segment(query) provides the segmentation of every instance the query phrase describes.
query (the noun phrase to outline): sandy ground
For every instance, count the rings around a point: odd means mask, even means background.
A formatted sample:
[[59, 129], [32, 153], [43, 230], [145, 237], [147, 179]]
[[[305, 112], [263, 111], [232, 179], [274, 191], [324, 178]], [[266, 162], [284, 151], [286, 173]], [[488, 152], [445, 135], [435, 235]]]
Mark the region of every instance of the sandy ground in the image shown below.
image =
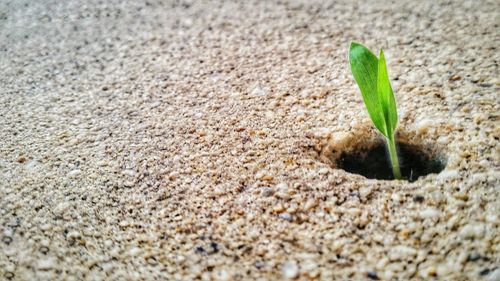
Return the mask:
[[[396, 1], [363, 3], [355, 1], [246, 1], [225, 3], [200, 1], [0, 1], [0, 280], [272, 280], [500, 280], [500, 222], [499, 91], [500, 1]], [[445, 170], [414, 182], [370, 180], [332, 167], [333, 149], [347, 149], [359, 140], [375, 141], [376, 137], [348, 68], [347, 50], [350, 40], [357, 40], [374, 49], [384, 47], [399, 106], [401, 139], [435, 149], [449, 160]]]

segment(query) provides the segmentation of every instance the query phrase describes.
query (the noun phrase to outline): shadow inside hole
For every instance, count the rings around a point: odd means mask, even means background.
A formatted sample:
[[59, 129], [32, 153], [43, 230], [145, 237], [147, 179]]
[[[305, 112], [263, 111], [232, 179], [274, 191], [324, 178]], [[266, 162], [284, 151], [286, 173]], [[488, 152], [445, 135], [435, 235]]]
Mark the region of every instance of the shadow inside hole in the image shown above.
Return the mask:
[[[380, 143], [370, 149], [353, 151], [349, 153], [344, 153], [337, 159], [337, 166], [347, 172], [359, 174], [371, 179], [393, 180], [394, 178], [387, 150], [384, 143]], [[446, 162], [441, 156], [433, 157], [417, 146], [401, 143], [397, 143], [400, 168], [403, 178], [411, 182], [416, 181], [419, 177], [434, 173], [439, 173], [445, 168]]]

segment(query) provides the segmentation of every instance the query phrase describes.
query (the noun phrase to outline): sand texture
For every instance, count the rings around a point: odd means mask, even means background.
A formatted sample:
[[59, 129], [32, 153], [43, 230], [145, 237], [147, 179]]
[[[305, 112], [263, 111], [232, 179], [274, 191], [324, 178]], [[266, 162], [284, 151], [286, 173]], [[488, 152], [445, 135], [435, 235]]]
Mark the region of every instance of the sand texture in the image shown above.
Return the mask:
[[[499, 91], [500, 1], [226, 1], [159, 1], [1, 0], [0, 9], [0, 280], [431, 280], [500, 280], [500, 150]], [[429, 153], [445, 157], [447, 164], [442, 173], [425, 176], [414, 182], [369, 179], [335, 168], [335, 158], [343, 151], [376, 142], [379, 138], [369, 119], [346, 59], [350, 40], [358, 41], [375, 50], [384, 48], [399, 110], [398, 139], [421, 147]]]

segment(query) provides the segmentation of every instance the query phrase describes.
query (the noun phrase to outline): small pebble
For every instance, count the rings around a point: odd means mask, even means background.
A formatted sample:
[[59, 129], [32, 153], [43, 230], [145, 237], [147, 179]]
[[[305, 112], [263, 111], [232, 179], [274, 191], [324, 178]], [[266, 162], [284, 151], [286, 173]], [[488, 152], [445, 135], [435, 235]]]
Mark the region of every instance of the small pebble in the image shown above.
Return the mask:
[[389, 256], [390, 260], [407, 260], [412, 258], [412, 257], [416, 256], [417, 252], [415, 249], [407, 246], [394, 246], [389, 252]]
[[463, 227], [460, 231], [460, 236], [464, 239], [468, 239], [479, 238], [484, 236], [484, 227], [482, 224], [476, 223], [478, 224], [468, 224]]
[[309, 199], [304, 205], [304, 210], [308, 211], [317, 206], [318, 202], [314, 199]]
[[434, 219], [439, 217], [440, 215], [440, 211], [432, 208], [428, 208], [419, 212], [419, 214], [420, 218], [425, 219]]
[[291, 222], [293, 219], [293, 217], [288, 213], [283, 213], [279, 215], [279, 217], [287, 221]]
[[12, 242], [12, 237], [8, 236], [3, 236], [2, 241], [4, 243], [8, 245]]
[[78, 169], [74, 169], [76, 170], [73, 170], [69, 172], [68, 172], [67, 176], [71, 178], [71, 177], [75, 177], [79, 175], [81, 172], [82, 171]]
[[47, 254], [49, 252], [49, 248], [45, 246], [41, 246], [43, 247], [40, 247], [39, 251], [43, 254]]
[[476, 253], [473, 253], [469, 255], [468, 254], [467, 261], [474, 262], [479, 260], [483, 257], [480, 254], [475, 252]]
[[137, 247], [135, 247], [131, 248], [128, 252], [129, 256], [134, 257], [139, 255], [142, 251], [142, 249]]
[[125, 181], [124, 183], [123, 181], [123, 186], [129, 188], [133, 187], [135, 184], [133, 181]]
[[13, 272], [7, 271], [4, 273], [4, 276], [5, 278], [10, 280], [14, 278], [14, 276], [15, 276]]
[[129, 170], [124, 170], [123, 169], [122, 174], [130, 177], [134, 177], [136, 173], [134, 172], [136, 171], [132, 170], [128, 169]]
[[365, 198], [371, 194], [372, 190], [372, 188], [370, 187], [364, 187], [359, 189], [359, 196], [360, 194], [361, 198]]
[[38, 261], [38, 269], [41, 270], [48, 270], [53, 269], [56, 265], [57, 263], [55, 258], [51, 257], [47, 258], [44, 258]]
[[263, 187], [261, 191], [261, 195], [264, 197], [269, 197], [273, 195], [274, 193], [274, 189], [273, 189], [269, 187]]
[[285, 209], [282, 204], [279, 204], [273, 207], [273, 211], [276, 213], [280, 213], [284, 211]]
[[289, 191], [289, 187], [288, 184], [284, 183], [280, 183], [276, 185], [276, 189], [281, 192], [286, 193], [290, 192]]
[[299, 268], [297, 264], [294, 262], [288, 262], [284, 264], [283, 263], [282, 269], [281, 267], [282, 273], [285, 279], [292, 279], [297, 277], [299, 272]]
[[81, 237], [81, 235], [79, 231], [72, 231], [68, 233], [67, 236], [68, 239], [77, 239]]
[[158, 264], [158, 262], [154, 257], [151, 257], [147, 258], [147, 263], [150, 265], [154, 266]]

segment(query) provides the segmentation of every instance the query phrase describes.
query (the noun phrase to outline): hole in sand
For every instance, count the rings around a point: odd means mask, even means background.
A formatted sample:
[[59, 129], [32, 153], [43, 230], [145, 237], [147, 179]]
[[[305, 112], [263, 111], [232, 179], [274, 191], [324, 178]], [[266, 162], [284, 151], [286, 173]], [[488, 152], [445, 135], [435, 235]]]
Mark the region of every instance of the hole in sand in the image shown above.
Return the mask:
[[[334, 168], [342, 169], [348, 172], [358, 174], [370, 179], [392, 180], [394, 179], [390, 162], [385, 142], [382, 138], [366, 130], [355, 133], [342, 133], [332, 136], [320, 152], [320, 159], [324, 162], [329, 164]], [[422, 143], [420, 138], [406, 134], [399, 134], [397, 145], [400, 165], [402, 176], [407, 180], [411, 182], [416, 181], [418, 178], [429, 174], [442, 172], [446, 165], [446, 158], [436, 146]]]
[[[342, 153], [340, 157], [336, 160], [337, 167], [351, 173], [359, 174], [371, 179], [393, 180], [394, 179], [388, 154], [385, 143], [377, 143], [369, 149], [359, 149], [346, 153]], [[416, 181], [419, 177], [434, 173], [439, 173], [444, 169], [445, 165], [444, 157], [431, 155], [419, 146], [403, 143], [397, 143], [398, 154], [402, 176], [407, 180], [411, 182]]]

